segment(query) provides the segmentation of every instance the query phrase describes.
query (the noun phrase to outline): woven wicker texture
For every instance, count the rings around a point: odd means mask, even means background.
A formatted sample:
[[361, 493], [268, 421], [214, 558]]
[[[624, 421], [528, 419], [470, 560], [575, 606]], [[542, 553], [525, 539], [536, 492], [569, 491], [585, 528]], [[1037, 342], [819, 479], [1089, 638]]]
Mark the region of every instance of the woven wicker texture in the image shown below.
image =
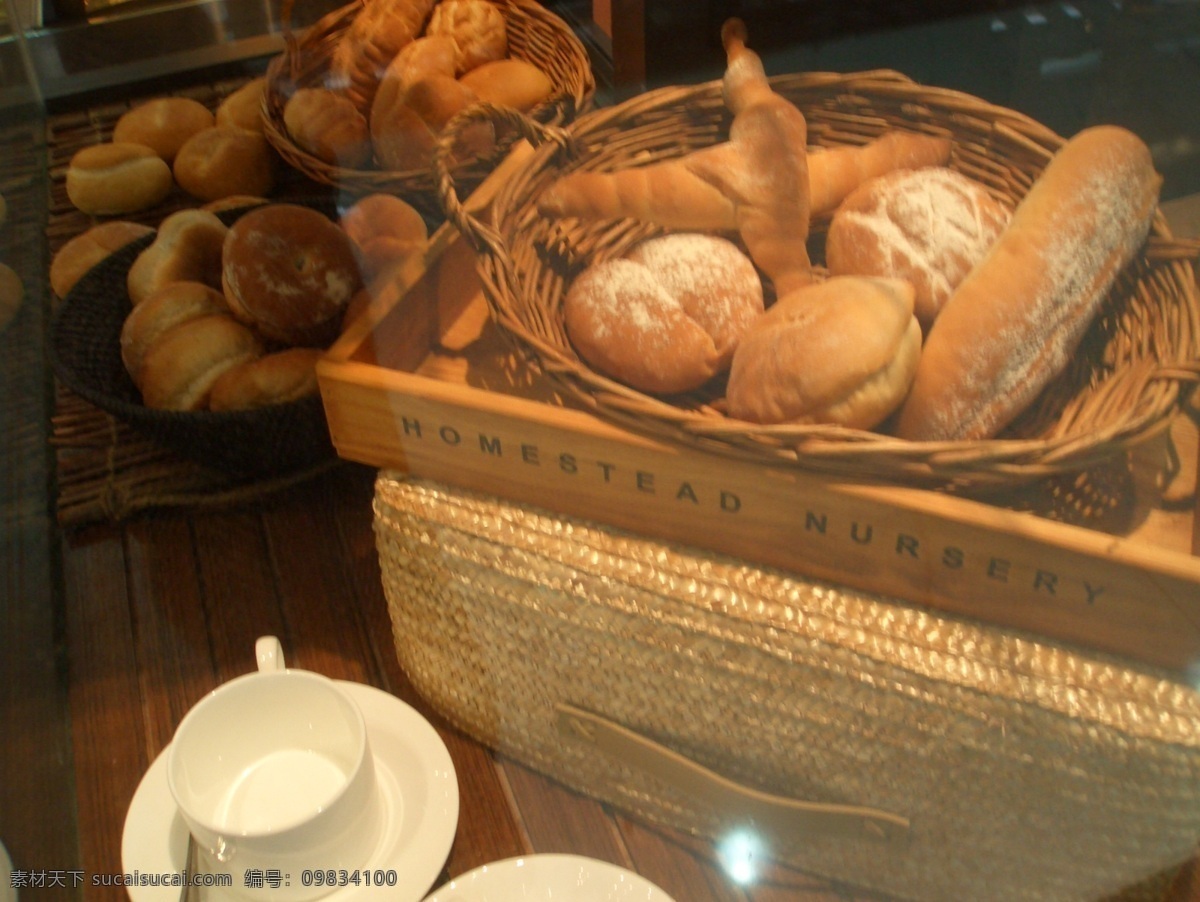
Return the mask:
[[[587, 114], [565, 129], [543, 129], [498, 110], [472, 112], [504, 119], [541, 146], [499, 192], [489, 227], [463, 214], [453, 175], [442, 172], [439, 191], [448, 214], [480, 249], [486, 293], [499, 323], [536, 362], [585, 406], [628, 427], [720, 452], [792, 464], [860, 478], [959, 488], [1005, 485], [1083, 469], [1119, 453], [1163, 430], [1200, 374], [1200, 322], [1191, 267], [1197, 244], [1174, 239], [1160, 214], [1144, 251], [1120, 277], [1066, 372], [1000, 438], [967, 442], [906, 442], [881, 433], [819, 425], [754, 425], [726, 417], [720, 410], [721, 387], [668, 398], [649, 396], [596, 373], [575, 353], [564, 328], [561, 306], [565, 288], [586, 265], [618, 255], [656, 230], [631, 221], [583, 223], [545, 220], [535, 212], [538, 196], [568, 170], [608, 171], [678, 157], [725, 139], [730, 121], [718, 82], [651, 91], [617, 106]], [[808, 119], [810, 145], [821, 147], [864, 144], [892, 127], [953, 137], [952, 167], [981, 182], [1011, 207], [1023, 196], [1064, 139], [1024, 115], [958, 92], [919, 85], [894, 72], [879, 71], [844, 75], [827, 73], [778, 76], [770, 80], [775, 90], [796, 104]], [[813, 256], [819, 263], [825, 222], [814, 222]]]
[[1095, 900], [1145, 880], [1189, 858], [1200, 835], [1200, 694], [1154, 671], [1130, 668], [1117, 661], [725, 558], [384, 471], [376, 481], [375, 530], [399, 662], [429, 701], [465, 731], [568, 785], [651, 821], [718, 839], [740, 824], [735, 812], [710, 810], [557, 729], [554, 709], [563, 703], [596, 712], [744, 785], [805, 800], [872, 806], [911, 819], [910, 841], [899, 846], [807, 835], [766, 837], [771, 857], [814, 873], [906, 898], [926, 900]]
[[[285, 51], [269, 64], [264, 102], [265, 135], [286, 163], [319, 182], [331, 185], [353, 196], [383, 191], [398, 194], [428, 214], [440, 214], [435, 181], [430, 170], [394, 171], [371, 169], [356, 170], [332, 165], [310, 154], [292, 140], [282, 118], [287, 101], [298, 88], [323, 86], [329, 71], [331, 55], [342, 35], [370, 0], [358, 0], [323, 17], [299, 35], [287, 30]], [[532, 0], [492, 0], [505, 16], [510, 56], [535, 64], [551, 78], [557, 93], [529, 113], [535, 120], [552, 126], [567, 123], [590, 106], [596, 86], [587, 52], [565, 22]], [[463, 185], [474, 186], [491, 170], [494, 158], [460, 163], [454, 174]], [[351, 84], [346, 93], [362, 106], [366, 88]], [[496, 160], [511, 143], [511, 139], [498, 142]], [[283, 9], [285, 20], [289, 17], [290, 3], [285, 2]]]

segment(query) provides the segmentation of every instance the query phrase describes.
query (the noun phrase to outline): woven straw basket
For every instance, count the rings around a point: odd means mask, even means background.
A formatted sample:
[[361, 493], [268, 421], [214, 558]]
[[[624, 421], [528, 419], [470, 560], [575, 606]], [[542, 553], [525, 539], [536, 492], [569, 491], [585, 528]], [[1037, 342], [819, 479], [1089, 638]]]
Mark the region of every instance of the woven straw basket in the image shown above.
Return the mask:
[[420, 693], [454, 724], [485, 743], [589, 796], [650, 821], [716, 841], [740, 834], [762, 843], [754, 853], [825, 877], [924, 902], [1099, 899], [1160, 883], [1192, 856], [1200, 832], [1200, 693], [1151, 669], [1125, 667], [1121, 662], [683, 547], [639, 538], [610, 528], [383, 471], [375, 484], [375, 531], [398, 659]]
[[[731, 118], [722, 101], [720, 81], [695, 86], [663, 88], [582, 117], [565, 129], [543, 129], [508, 112], [476, 108], [458, 121], [491, 116], [518, 126], [537, 149], [499, 192], [489, 227], [464, 214], [453, 179], [439, 159], [439, 191], [448, 215], [479, 249], [485, 290], [497, 322], [582, 405], [629, 427], [712, 450], [862, 478], [940, 487], [993, 487], [1081, 470], [1117, 455], [1163, 430], [1200, 374], [1200, 325], [1191, 264], [1197, 244], [1174, 239], [1160, 214], [1143, 253], [1123, 272], [1075, 357], [1073, 364], [1012, 427], [994, 441], [908, 442], [884, 434], [824, 425], [757, 425], [728, 418], [719, 411], [719, 391], [661, 398], [642, 393], [596, 373], [577, 355], [566, 334], [561, 309], [565, 286], [587, 265], [619, 254], [657, 230], [631, 221], [589, 223], [545, 220], [535, 210], [540, 193], [567, 170], [609, 171], [674, 158], [725, 139]], [[922, 86], [892, 71], [850, 74], [815, 73], [772, 77], [773, 88], [798, 106], [807, 118], [810, 144], [820, 147], [864, 144], [892, 127], [953, 138], [952, 167], [985, 184], [996, 196], [1014, 207], [1065, 140], [1026, 116], [959, 92]], [[814, 245], [819, 245], [827, 222], [813, 223]]]
[[[285, 49], [268, 66], [264, 103], [265, 136], [287, 164], [320, 183], [332, 185], [354, 196], [383, 191], [403, 196], [418, 206], [439, 214], [435, 181], [429, 170], [395, 171], [373, 169], [353, 170], [333, 165], [308, 153], [293, 141], [284, 125], [283, 112], [288, 100], [298, 88], [324, 86], [332, 53], [343, 33], [371, 0], [357, 0], [325, 16], [298, 35], [285, 28]], [[490, 0], [504, 14], [510, 56], [535, 64], [550, 77], [557, 93], [528, 113], [534, 121], [552, 125], [565, 124], [590, 106], [596, 85], [586, 50], [564, 21], [532, 0]], [[476, 184], [490, 169], [491, 159], [463, 162], [455, 168], [455, 177], [465, 184]], [[365, 105], [365, 88], [351, 84], [346, 93], [361, 106]], [[290, 19], [291, 0], [284, 0], [284, 22]], [[496, 157], [506, 148], [501, 141]]]

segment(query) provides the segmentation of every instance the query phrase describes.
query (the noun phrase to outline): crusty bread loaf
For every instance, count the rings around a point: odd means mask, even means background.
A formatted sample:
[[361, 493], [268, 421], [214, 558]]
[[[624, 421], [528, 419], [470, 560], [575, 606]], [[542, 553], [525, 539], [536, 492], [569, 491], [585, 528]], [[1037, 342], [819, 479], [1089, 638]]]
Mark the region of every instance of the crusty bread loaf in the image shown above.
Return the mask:
[[780, 298], [748, 331], [734, 355], [727, 386], [727, 405], [730, 416], [755, 423], [824, 423], [868, 430], [883, 421], [901, 402], [910, 385], [920, 353], [922, 331], [913, 314], [913, 293], [911, 285], [901, 280], [843, 275], [805, 286]]
[[148, 146], [165, 161], [170, 163], [184, 143], [196, 133], [214, 125], [214, 114], [200, 102], [190, 98], [172, 96], [156, 98], [137, 105], [119, 117], [113, 128], [112, 141], [120, 143], [130, 142]]
[[364, 116], [369, 109], [382, 74], [399, 52], [422, 33], [436, 0], [373, 0], [357, 13], [350, 25], [341, 35], [331, 55], [329, 88], [353, 94]]
[[571, 283], [562, 306], [567, 333], [580, 356], [601, 372], [644, 392], [673, 393], [697, 389], [726, 368], [742, 335], [763, 309], [763, 287], [753, 264], [733, 243], [713, 236], [679, 233], [656, 238], [633, 249], [627, 258], [612, 259], [589, 267]]
[[222, 248], [228, 228], [213, 212], [186, 208], [167, 216], [160, 224], [153, 242], [140, 252], [131, 265], [126, 280], [130, 302], [136, 306], [165, 284], [180, 281], [198, 281], [216, 288], [221, 285]]
[[808, 157], [811, 211], [814, 216], [831, 212], [854, 190], [868, 180], [892, 171], [945, 165], [950, 159], [953, 144], [948, 137], [928, 135], [900, 130], [890, 130], [864, 145], [845, 145], [813, 150]]
[[210, 389], [218, 377], [229, 368], [265, 353], [262, 343], [255, 333], [226, 313], [198, 317], [176, 326], [160, 335], [146, 351], [140, 371], [143, 402], [149, 408], [192, 412], [207, 407]]
[[428, 35], [445, 35], [453, 39], [456, 47], [454, 74], [460, 75], [488, 62], [504, 59], [508, 52], [507, 26], [503, 13], [490, 0], [441, 0], [433, 9], [426, 30]]
[[318, 393], [316, 364], [322, 352], [309, 348], [291, 348], [250, 359], [228, 369], [215, 380], [209, 393], [208, 406], [212, 411], [226, 411], [252, 409], [294, 401]]
[[377, 276], [388, 266], [421, 251], [426, 245], [428, 237], [427, 225], [418, 211], [404, 200], [392, 194], [376, 193], [361, 198], [345, 211], [338, 222], [354, 244], [359, 259], [364, 281], [368, 282]]
[[926, 332], [955, 287], [985, 254], [1007, 224], [1010, 210], [989, 193], [982, 184], [946, 166], [896, 170], [863, 183], [844, 200], [834, 215], [826, 237], [825, 258], [830, 275], [870, 275], [908, 280], [915, 289], [915, 314]]
[[131, 310], [124, 321], [120, 335], [120, 350], [123, 363], [135, 385], [142, 385], [141, 371], [146, 352], [160, 336], [170, 329], [196, 318], [217, 314], [230, 314], [222, 293], [200, 282], [180, 281], [164, 285]]
[[471, 89], [479, 100], [524, 111], [528, 111], [549, 98], [553, 93], [554, 87], [550, 78], [538, 66], [521, 59], [509, 58], [482, 64], [462, 75], [458, 80]]
[[120, 220], [112, 220], [94, 226], [70, 239], [61, 246], [52, 259], [49, 275], [52, 289], [58, 297], [64, 298], [83, 275], [107, 257], [136, 240], [151, 234], [155, 229], [142, 223]]
[[896, 430], [904, 438], [923, 441], [985, 439], [996, 435], [1063, 371], [1120, 271], [1132, 260], [1146, 239], [1156, 208], [1161, 181], [1146, 145], [1134, 134], [1116, 126], [1097, 126], [1079, 132], [1055, 155], [1017, 207], [1007, 228], [984, 258], [961, 283], [943, 309], [927, 339], [912, 390], [901, 411]]
[[265, 76], [261, 76], [246, 83], [222, 100], [215, 111], [214, 124], [221, 126], [233, 126], [257, 132], [263, 132], [265, 127], [263, 108], [267, 80]]
[[69, 162], [65, 180], [68, 198], [77, 209], [92, 215], [122, 215], [145, 210], [163, 201], [170, 193], [174, 185], [170, 166], [151, 148], [145, 145], [126, 142], [92, 145], [76, 152]]
[[286, 102], [283, 115], [286, 130], [297, 145], [324, 162], [350, 169], [360, 168], [370, 160], [371, 145], [367, 119], [351, 100], [329, 89], [316, 87], [298, 89]]
[[274, 186], [276, 162], [273, 150], [263, 133], [226, 125], [205, 129], [192, 136], [180, 149], [173, 164], [174, 177], [178, 184], [192, 196], [204, 201], [212, 201], [235, 195], [267, 196]]
[[230, 226], [223, 248], [223, 291], [236, 318], [255, 327], [265, 338], [287, 345], [322, 346], [336, 336], [344, 310], [362, 283], [351, 240], [339, 226], [314, 209], [293, 204], [275, 203], [253, 209]]

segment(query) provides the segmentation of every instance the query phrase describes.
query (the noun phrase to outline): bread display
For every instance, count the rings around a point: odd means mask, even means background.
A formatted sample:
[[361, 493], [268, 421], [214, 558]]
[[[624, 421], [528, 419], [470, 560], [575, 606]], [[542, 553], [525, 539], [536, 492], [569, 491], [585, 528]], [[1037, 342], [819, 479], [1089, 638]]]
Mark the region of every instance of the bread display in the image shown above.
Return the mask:
[[756, 423], [828, 423], [869, 430], [888, 416], [902, 401], [915, 373], [921, 348], [921, 329], [913, 314], [913, 287], [902, 280], [844, 276], [805, 286], [779, 299], [753, 326], [743, 338], [733, 359], [726, 397], [730, 416]]
[[66, 190], [69, 201], [79, 210], [92, 215], [122, 215], [137, 212], [154, 206], [166, 198], [174, 184], [170, 166], [151, 148], [142, 144], [124, 142], [99, 144], [80, 149], [70, 160], [66, 175]]
[[352, 241], [340, 227], [312, 208], [277, 202], [249, 211], [230, 227], [222, 249], [222, 289], [234, 315], [271, 340], [290, 345], [322, 346], [336, 336], [344, 310], [362, 283]]
[[51, 262], [49, 274], [51, 289], [60, 298], [64, 298], [85, 273], [110, 255], [134, 241], [152, 234], [155, 230], [150, 226], [135, 222], [120, 220], [112, 220], [94, 226], [66, 241], [55, 254]]
[[189, 194], [203, 201], [212, 201], [235, 195], [268, 195], [274, 186], [276, 162], [272, 148], [261, 133], [234, 126], [214, 126], [196, 133], [180, 148], [173, 165], [174, 180]]
[[171, 163], [182, 146], [195, 134], [214, 125], [214, 114], [200, 102], [190, 98], [170, 96], [151, 99], [134, 107], [120, 117], [113, 128], [112, 141], [116, 143], [134, 143], [148, 146], [167, 163]]
[[318, 393], [316, 367], [321, 351], [310, 348], [290, 348], [247, 360], [224, 371], [212, 384], [208, 399], [208, 408], [215, 411], [246, 410], [294, 401]]
[[677, 234], [651, 240], [631, 251], [629, 255], [592, 265], [573, 281], [562, 303], [566, 330], [580, 355], [601, 371], [640, 390], [657, 393], [685, 392], [700, 387], [726, 368], [744, 331], [763, 310], [762, 284], [750, 260], [733, 244], [721, 238], [696, 234]]
[[127, 277], [127, 289], [132, 304], [136, 306], [167, 283], [182, 281], [196, 281], [215, 287], [220, 286], [222, 250], [228, 229], [216, 215], [207, 211], [190, 209], [179, 211], [166, 217], [160, 224], [153, 242], [140, 252], [131, 265]]
[[1014, 211], [1010, 223], [984, 259], [966, 277], [943, 308], [927, 340], [913, 388], [899, 415], [898, 435], [917, 441], [990, 438], [1011, 422], [1065, 367], [1115, 279], [1144, 243], [1156, 210], [1161, 177], [1155, 170], [1149, 149], [1137, 136], [1117, 126], [1096, 126], [1077, 133], [1053, 158]]
[[852, 274], [900, 278], [911, 282], [915, 291], [915, 314], [926, 332], [955, 287], [987, 252], [1008, 221], [1010, 211], [977, 182], [945, 166], [897, 170], [862, 183], [837, 207], [827, 234], [825, 246], [826, 265], [831, 275]]
[[262, 355], [264, 350], [260, 337], [226, 312], [196, 318], [166, 331], [146, 349], [139, 372], [141, 392], [145, 406], [156, 409], [182, 411], [194, 411], [206, 408], [210, 390], [220, 375], [233, 366]]

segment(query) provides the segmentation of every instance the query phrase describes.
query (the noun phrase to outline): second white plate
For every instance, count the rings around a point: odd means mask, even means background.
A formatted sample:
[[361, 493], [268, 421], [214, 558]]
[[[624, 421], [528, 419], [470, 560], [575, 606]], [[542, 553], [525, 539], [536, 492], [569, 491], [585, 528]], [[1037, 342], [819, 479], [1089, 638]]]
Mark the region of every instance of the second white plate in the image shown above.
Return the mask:
[[538, 854], [503, 860], [482, 866], [454, 879], [426, 898], [425, 902], [578, 902], [674, 902], [667, 894], [641, 876], [610, 863], [585, 857], [561, 854]]

